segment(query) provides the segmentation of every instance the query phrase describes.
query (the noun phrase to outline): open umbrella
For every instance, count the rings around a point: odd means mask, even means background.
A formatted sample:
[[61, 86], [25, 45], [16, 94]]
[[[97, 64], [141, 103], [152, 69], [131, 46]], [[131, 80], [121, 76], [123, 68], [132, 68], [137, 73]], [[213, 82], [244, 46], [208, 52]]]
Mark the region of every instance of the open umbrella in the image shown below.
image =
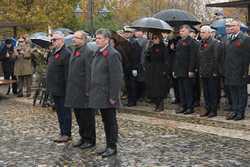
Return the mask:
[[39, 36], [47, 36], [47, 33], [43, 32], [36, 32], [32, 34], [31, 33], [30, 38], [35, 38]]
[[160, 19], [155, 18], [151, 17], [146, 17], [135, 21], [135, 22], [132, 23], [132, 26], [129, 27], [136, 29], [137, 29], [148, 32], [153, 32], [157, 31], [164, 32], [168, 32], [173, 31], [173, 28], [167, 23]]
[[[221, 35], [223, 36], [226, 35], [225, 24], [227, 19], [230, 19], [228, 18], [222, 18], [224, 19], [219, 19], [212, 22], [210, 26], [215, 29], [216, 29], [216, 32]], [[249, 30], [248, 26], [247, 26], [244, 24], [242, 22], [240, 28], [242, 32], [245, 32]]]
[[43, 48], [48, 48], [50, 46], [51, 42], [49, 38], [50, 37], [44, 36], [39, 36], [29, 39], [35, 44]]
[[201, 23], [196, 17], [189, 13], [183, 10], [177, 9], [166, 9], [168, 10], [163, 10], [159, 12], [152, 16], [154, 17], [165, 21], [171, 25], [171, 26], [176, 27], [177, 27], [184, 24], [192, 25], [196, 25]]
[[127, 42], [129, 41], [125, 38], [120, 35], [122, 34], [119, 34], [119, 32], [112, 31], [112, 36], [111, 37], [115, 39], [117, 43], [122, 43]]
[[70, 29], [66, 28], [59, 28], [52, 30], [55, 32], [56, 31], [60, 31], [66, 36], [70, 34], [71, 34], [75, 33]]

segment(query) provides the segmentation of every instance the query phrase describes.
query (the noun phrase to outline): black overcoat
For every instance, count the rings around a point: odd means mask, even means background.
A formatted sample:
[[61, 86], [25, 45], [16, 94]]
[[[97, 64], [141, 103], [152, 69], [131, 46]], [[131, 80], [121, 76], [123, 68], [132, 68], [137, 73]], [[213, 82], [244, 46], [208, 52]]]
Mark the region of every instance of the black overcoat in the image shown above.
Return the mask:
[[47, 75], [46, 76], [47, 90], [54, 96], [65, 96], [67, 79], [68, 73], [68, 69], [69, 59], [71, 54], [70, 50], [64, 46], [59, 50], [55, 51], [48, 59]]
[[80, 48], [76, 48], [73, 53], [70, 57], [69, 63], [68, 78], [67, 85], [65, 102], [65, 106], [73, 108], [88, 108], [89, 100], [88, 98], [89, 94], [90, 73], [90, 64], [92, 59], [94, 55], [94, 53], [86, 44]]

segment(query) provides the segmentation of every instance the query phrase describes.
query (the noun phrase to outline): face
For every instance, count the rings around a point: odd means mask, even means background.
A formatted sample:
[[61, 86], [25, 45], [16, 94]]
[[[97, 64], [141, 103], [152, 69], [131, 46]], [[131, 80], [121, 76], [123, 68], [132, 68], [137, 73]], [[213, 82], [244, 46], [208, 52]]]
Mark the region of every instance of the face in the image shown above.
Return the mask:
[[189, 34], [190, 32], [188, 28], [184, 27], [179, 30], [179, 34], [182, 38], [186, 38]]
[[75, 32], [74, 35], [73, 40], [73, 44], [77, 47], [84, 45], [86, 43], [85, 39], [82, 34], [82, 33], [79, 32]]
[[52, 36], [52, 43], [53, 47], [58, 48], [62, 47], [64, 43], [64, 39], [61, 37], [55, 34]]
[[123, 35], [123, 37], [128, 39], [129, 38], [133, 35], [132, 34], [131, 32], [124, 32]]
[[6, 44], [7, 49], [8, 48], [11, 48], [12, 45], [10, 44]]
[[21, 47], [25, 46], [25, 40], [22, 38], [21, 37], [18, 41], [18, 45]]
[[143, 37], [144, 33], [141, 31], [135, 31], [135, 37]]
[[236, 34], [240, 31], [240, 23], [236, 21], [232, 21], [229, 26], [228, 24], [227, 26], [228, 28], [231, 33]]
[[153, 35], [152, 40], [154, 44], [159, 44], [160, 42], [160, 38], [158, 36], [154, 36]]
[[205, 40], [209, 38], [211, 35], [211, 33], [210, 32], [201, 30], [200, 33], [200, 35], [201, 39]]
[[105, 38], [102, 34], [97, 34], [96, 37], [96, 45], [100, 48], [104, 48], [107, 44], [108, 46], [109, 40], [109, 38]]

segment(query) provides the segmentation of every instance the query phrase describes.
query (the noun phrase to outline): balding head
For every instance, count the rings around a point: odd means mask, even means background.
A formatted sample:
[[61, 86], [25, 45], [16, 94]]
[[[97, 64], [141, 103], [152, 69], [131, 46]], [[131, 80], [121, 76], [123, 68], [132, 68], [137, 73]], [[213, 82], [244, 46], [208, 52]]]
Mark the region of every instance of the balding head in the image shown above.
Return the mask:
[[55, 48], [61, 48], [64, 44], [64, 34], [63, 33], [59, 31], [54, 31], [56, 32], [53, 32], [51, 40], [52, 40], [52, 43]]
[[212, 30], [210, 26], [202, 26], [200, 30], [200, 36], [202, 40], [206, 40], [210, 38], [211, 36], [211, 34]]
[[80, 47], [86, 44], [87, 40], [87, 33], [81, 30], [77, 31], [74, 33], [73, 42], [76, 47]]

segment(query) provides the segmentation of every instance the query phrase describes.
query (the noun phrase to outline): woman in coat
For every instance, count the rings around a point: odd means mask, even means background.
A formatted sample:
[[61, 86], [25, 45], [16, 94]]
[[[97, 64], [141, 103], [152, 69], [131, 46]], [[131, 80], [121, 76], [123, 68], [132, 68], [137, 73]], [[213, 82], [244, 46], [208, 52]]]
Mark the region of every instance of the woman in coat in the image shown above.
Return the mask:
[[169, 56], [167, 48], [163, 42], [161, 34], [154, 34], [152, 37], [152, 46], [147, 49], [146, 54], [145, 60], [146, 68], [145, 77], [146, 75], [146, 84], [147, 96], [154, 102], [155, 106], [155, 111], [163, 111], [164, 109], [164, 101], [163, 103], [164, 98], [167, 94], [169, 87], [170, 76], [169, 61]]

